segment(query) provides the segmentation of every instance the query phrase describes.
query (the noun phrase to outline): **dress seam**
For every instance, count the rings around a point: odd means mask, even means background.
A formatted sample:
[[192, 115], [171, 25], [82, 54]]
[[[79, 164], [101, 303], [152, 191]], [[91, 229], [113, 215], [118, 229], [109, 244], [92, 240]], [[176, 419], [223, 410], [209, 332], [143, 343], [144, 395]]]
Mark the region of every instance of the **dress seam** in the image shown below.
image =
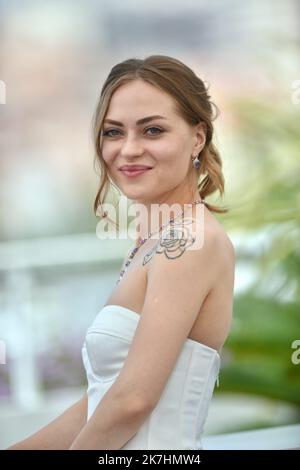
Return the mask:
[[[194, 441], [196, 444], [196, 440], [197, 426], [199, 421], [201, 409], [203, 412], [203, 402], [205, 393], [207, 389], [208, 381], [210, 378], [215, 359], [215, 356], [212, 356], [211, 359], [209, 369], [207, 372], [205, 382], [202, 390], [201, 399], [199, 400], [199, 404], [196, 415], [195, 430]], [[202, 442], [202, 440], [203, 428], [202, 428], [200, 434], [200, 438]]]
[[87, 337], [90, 333], [99, 334], [103, 334], [117, 338], [122, 339], [125, 341], [129, 342], [132, 341], [133, 338], [131, 337], [124, 336], [120, 334], [115, 334], [110, 331], [106, 330], [100, 330], [96, 329], [98, 330], [88, 330], [86, 334]]
[[187, 385], [187, 381], [186, 379], [189, 372], [190, 366], [193, 359], [194, 352], [195, 348], [195, 345], [193, 345], [189, 358], [188, 362], [188, 366], [186, 368], [184, 382], [182, 393], [180, 400], [179, 410], [180, 410], [179, 420], [180, 434], [180, 440], [182, 444], [182, 441], [183, 437], [182, 428], [183, 410], [182, 407], [183, 401], [186, 394]]

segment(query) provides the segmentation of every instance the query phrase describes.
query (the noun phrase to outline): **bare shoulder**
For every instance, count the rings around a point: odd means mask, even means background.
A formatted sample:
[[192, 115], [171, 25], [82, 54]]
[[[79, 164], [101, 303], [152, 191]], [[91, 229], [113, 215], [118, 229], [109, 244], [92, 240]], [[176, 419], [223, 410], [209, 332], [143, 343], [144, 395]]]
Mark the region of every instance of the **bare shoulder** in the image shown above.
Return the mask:
[[220, 258], [222, 262], [222, 266], [223, 270], [227, 271], [232, 273], [232, 275], [234, 274], [236, 259], [235, 248], [233, 243], [229, 236], [222, 226], [220, 226], [220, 233], [217, 235], [219, 240], [220, 254]]
[[[199, 312], [205, 306], [206, 300], [216, 286], [224, 286], [222, 273], [230, 254], [223, 255], [224, 251], [232, 254], [232, 245], [219, 225], [213, 223], [213, 219], [202, 220], [192, 217], [188, 217], [176, 222], [169, 224], [144, 258], [144, 264], [148, 263], [146, 292], [141, 315], [126, 361], [115, 385], [120, 392], [120, 396], [125, 396], [131, 392], [145, 404], [146, 409], [155, 407], [175, 366], [187, 338], [193, 331], [193, 338], [218, 350], [227, 334], [229, 322], [223, 313], [222, 323], [218, 314], [220, 310], [224, 311], [224, 302], [230, 303], [225, 294], [218, 295], [221, 291], [215, 292], [205, 315], [199, 316]], [[218, 305], [214, 304], [214, 299], [218, 299]], [[199, 317], [200, 323], [196, 324]]]
[[224, 260], [224, 261], [228, 267], [233, 267], [235, 264], [235, 249], [231, 239], [225, 230], [223, 226], [216, 218], [212, 213], [207, 210], [205, 210], [203, 218], [204, 222], [205, 229], [205, 233], [208, 240], [211, 238], [214, 239], [215, 247], [219, 248], [218, 249], [218, 255], [220, 256], [220, 260]]
[[[199, 218], [191, 214], [168, 225], [161, 234], [159, 239], [146, 254], [143, 260], [143, 264], [149, 263], [154, 258], [156, 262], [151, 264], [157, 266], [158, 263], [164, 259], [173, 260], [173, 266], [178, 265], [174, 260], [179, 259], [188, 258], [187, 264], [193, 260], [196, 265], [207, 263], [206, 268], [216, 272], [219, 270], [221, 272], [224, 267], [233, 268], [235, 263], [235, 252], [233, 244], [231, 240], [221, 224], [209, 213], [203, 213], [203, 216]], [[152, 268], [149, 264], [149, 274]]]

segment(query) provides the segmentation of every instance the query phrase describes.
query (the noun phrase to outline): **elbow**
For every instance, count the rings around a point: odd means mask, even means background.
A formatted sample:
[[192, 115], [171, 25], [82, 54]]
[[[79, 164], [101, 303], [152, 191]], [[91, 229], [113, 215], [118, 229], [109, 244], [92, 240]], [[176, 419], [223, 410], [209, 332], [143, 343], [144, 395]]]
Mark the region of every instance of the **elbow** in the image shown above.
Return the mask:
[[130, 415], [134, 417], [135, 416], [141, 416], [148, 415], [152, 411], [154, 407], [145, 399], [135, 396], [127, 396], [126, 400], [124, 396], [124, 401], [127, 405], [127, 410]]
[[137, 394], [128, 393], [120, 391], [115, 398], [119, 404], [123, 404], [123, 408], [126, 415], [131, 417], [135, 417], [146, 416], [151, 413], [154, 408], [154, 405], [148, 399]]
[[131, 382], [127, 380], [125, 382], [119, 379], [120, 380], [116, 380], [108, 392], [108, 396], [113, 400], [117, 409], [122, 410], [122, 414], [128, 418], [137, 416], [138, 417], [142, 417], [147, 415], [151, 413], [155, 407], [155, 405], [151, 399], [145, 391], [140, 389]]

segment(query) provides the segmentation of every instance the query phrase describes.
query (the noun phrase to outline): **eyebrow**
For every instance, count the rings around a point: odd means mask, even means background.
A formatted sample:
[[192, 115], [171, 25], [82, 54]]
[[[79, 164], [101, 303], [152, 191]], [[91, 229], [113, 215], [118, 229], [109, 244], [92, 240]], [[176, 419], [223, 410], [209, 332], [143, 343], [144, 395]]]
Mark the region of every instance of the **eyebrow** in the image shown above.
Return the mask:
[[[140, 125], [146, 123], [155, 119], [168, 119], [160, 115], [153, 115], [151, 116], [145, 117], [136, 121], [136, 125]], [[123, 123], [121, 123], [121, 122], [109, 119], [105, 119], [104, 122], [104, 123], [106, 122], [112, 124], [117, 125], [121, 127], [124, 127]]]

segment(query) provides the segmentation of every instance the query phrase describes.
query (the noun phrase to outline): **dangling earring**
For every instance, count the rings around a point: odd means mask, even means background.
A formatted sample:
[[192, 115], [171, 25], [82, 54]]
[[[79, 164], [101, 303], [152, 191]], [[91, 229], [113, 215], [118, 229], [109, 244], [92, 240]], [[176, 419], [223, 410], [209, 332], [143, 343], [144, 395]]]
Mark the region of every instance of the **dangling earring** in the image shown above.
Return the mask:
[[201, 163], [198, 157], [199, 157], [197, 154], [193, 160], [193, 164], [194, 168], [198, 169], [199, 168]]

